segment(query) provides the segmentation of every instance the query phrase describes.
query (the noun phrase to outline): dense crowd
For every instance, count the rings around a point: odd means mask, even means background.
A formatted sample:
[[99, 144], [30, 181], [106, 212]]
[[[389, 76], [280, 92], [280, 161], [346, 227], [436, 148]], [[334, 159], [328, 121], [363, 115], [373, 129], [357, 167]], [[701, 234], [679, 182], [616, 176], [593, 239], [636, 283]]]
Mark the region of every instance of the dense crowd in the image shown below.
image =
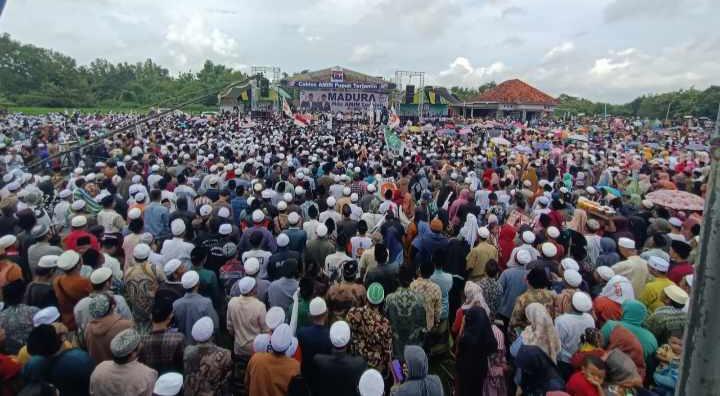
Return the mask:
[[[302, 127], [282, 118], [248, 121], [227, 113], [201, 118], [177, 114], [154, 119], [127, 130], [119, 129], [140, 117], [131, 115], [88, 116], [65, 114], [35, 117], [12, 113], [0, 121], [0, 287], [1, 395], [358, 395], [362, 396], [513, 395], [672, 395], [676, 385], [702, 220], [702, 201], [710, 168], [703, 129], [678, 127], [663, 130], [641, 121], [593, 119], [573, 120], [447, 122], [396, 128], [404, 146], [399, 153], [386, 147], [382, 128], [369, 122], [327, 118]], [[84, 144], [80, 150], [63, 153], [71, 144]]]

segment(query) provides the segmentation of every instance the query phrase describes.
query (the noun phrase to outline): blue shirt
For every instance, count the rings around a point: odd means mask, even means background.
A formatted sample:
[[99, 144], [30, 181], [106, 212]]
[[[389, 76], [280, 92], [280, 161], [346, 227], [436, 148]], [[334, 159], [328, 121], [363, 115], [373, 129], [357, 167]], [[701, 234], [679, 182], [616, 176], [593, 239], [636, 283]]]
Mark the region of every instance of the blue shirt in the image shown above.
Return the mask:
[[509, 319], [512, 313], [516, 299], [527, 290], [527, 285], [525, 279], [527, 271], [522, 267], [511, 267], [502, 272], [499, 279], [499, 282], [502, 287], [503, 292], [501, 298], [498, 313], [504, 317]]
[[23, 368], [22, 374], [27, 382], [36, 381], [45, 381], [54, 384], [59, 390], [61, 395], [89, 395], [89, 387], [90, 377], [94, 369], [94, 363], [88, 353], [78, 348], [74, 348], [65, 351], [53, 357], [48, 358], [41, 356], [32, 356]]
[[176, 326], [185, 336], [186, 344], [192, 344], [192, 328], [196, 321], [205, 316], [209, 316], [213, 320], [215, 331], [219, 328], [219, 319], [210, 299], [197, 293], [186, 293], [183, 297], [177, 300], [173, 304], [173, 309], [174, 319]]
[[235, 226], [240, 224], [241, 216], [242, 211], [248, 208], [247, 201], [244, 196], [239, 196], [241, 197], [236, 197], [232, 199], [230, 203], [233, 211], [234, 222]]
[[147, 206], [144, 211], [144, 220], [145, 230], [151, 233], [156, 239], [165, 238], [170, 236], [169, 223], [169, 212], [167, 208], [158, 202], [153, 202]]
[[452, 287], [453, 282], [452, 277], [449, 273], [447, 273], [440, 269], [436, 269], [433, 274], [430, 278], [431, 281], [438, 285], [441, 291], [442, 298], [440, 319], [443, 320], [448, 319], [449, 303], [449, 292]]

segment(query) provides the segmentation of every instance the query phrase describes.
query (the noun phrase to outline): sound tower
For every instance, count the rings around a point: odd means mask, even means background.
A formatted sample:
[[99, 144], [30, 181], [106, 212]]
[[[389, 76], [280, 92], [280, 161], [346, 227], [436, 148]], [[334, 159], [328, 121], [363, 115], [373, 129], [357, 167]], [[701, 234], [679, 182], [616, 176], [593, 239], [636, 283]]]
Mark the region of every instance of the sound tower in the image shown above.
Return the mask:
[[408, 85], [406, 86], [405, 97], [405, 103], [408, 104], [413, 103], [414, 99], [415, 90], [415, 86], [413, 85]]
[[268, 97], [269, 95], [269, 80], [265, 78], [261, 78], [260, 81], [260, 96], [263, 97]]

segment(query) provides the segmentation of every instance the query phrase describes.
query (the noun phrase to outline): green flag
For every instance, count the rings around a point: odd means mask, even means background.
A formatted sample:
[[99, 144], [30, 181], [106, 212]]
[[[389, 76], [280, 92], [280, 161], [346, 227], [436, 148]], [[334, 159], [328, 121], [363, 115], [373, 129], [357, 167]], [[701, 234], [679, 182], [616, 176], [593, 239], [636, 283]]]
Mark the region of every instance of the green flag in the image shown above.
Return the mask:
[[396, 133], [390, 128], [386, 125], [384, 128], [384, 137], [386, 148], [394, 154], [397, 155], [402, 156], [404, 151], [404, 143]]

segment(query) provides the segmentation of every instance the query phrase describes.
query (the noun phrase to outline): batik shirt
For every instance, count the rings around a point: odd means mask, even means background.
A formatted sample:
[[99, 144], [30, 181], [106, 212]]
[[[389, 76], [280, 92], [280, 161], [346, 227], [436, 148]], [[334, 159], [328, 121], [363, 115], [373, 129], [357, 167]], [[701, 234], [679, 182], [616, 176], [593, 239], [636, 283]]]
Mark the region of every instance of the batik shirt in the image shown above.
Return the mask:
[[392, 352], [392, 333], [390, 322], [377, 310], [369, 306], [350, 308], [346, 316], [346, 320], [350, 327], [352, 335], [350, 349], [351, 353], [363, 357], [367, 362], [369, 366], [381, 371], [387, 368]]
[[426, 331], [427, 320], [426, 317], [423, 297], [414, 291], [406, 288], [399, 288], [397, 291], [387, 296], [385, 306], [385, 313], [390, 322], [393, 334], [393, 356], [398, 357], [403, 356], [405, 345], [422, 345]]

